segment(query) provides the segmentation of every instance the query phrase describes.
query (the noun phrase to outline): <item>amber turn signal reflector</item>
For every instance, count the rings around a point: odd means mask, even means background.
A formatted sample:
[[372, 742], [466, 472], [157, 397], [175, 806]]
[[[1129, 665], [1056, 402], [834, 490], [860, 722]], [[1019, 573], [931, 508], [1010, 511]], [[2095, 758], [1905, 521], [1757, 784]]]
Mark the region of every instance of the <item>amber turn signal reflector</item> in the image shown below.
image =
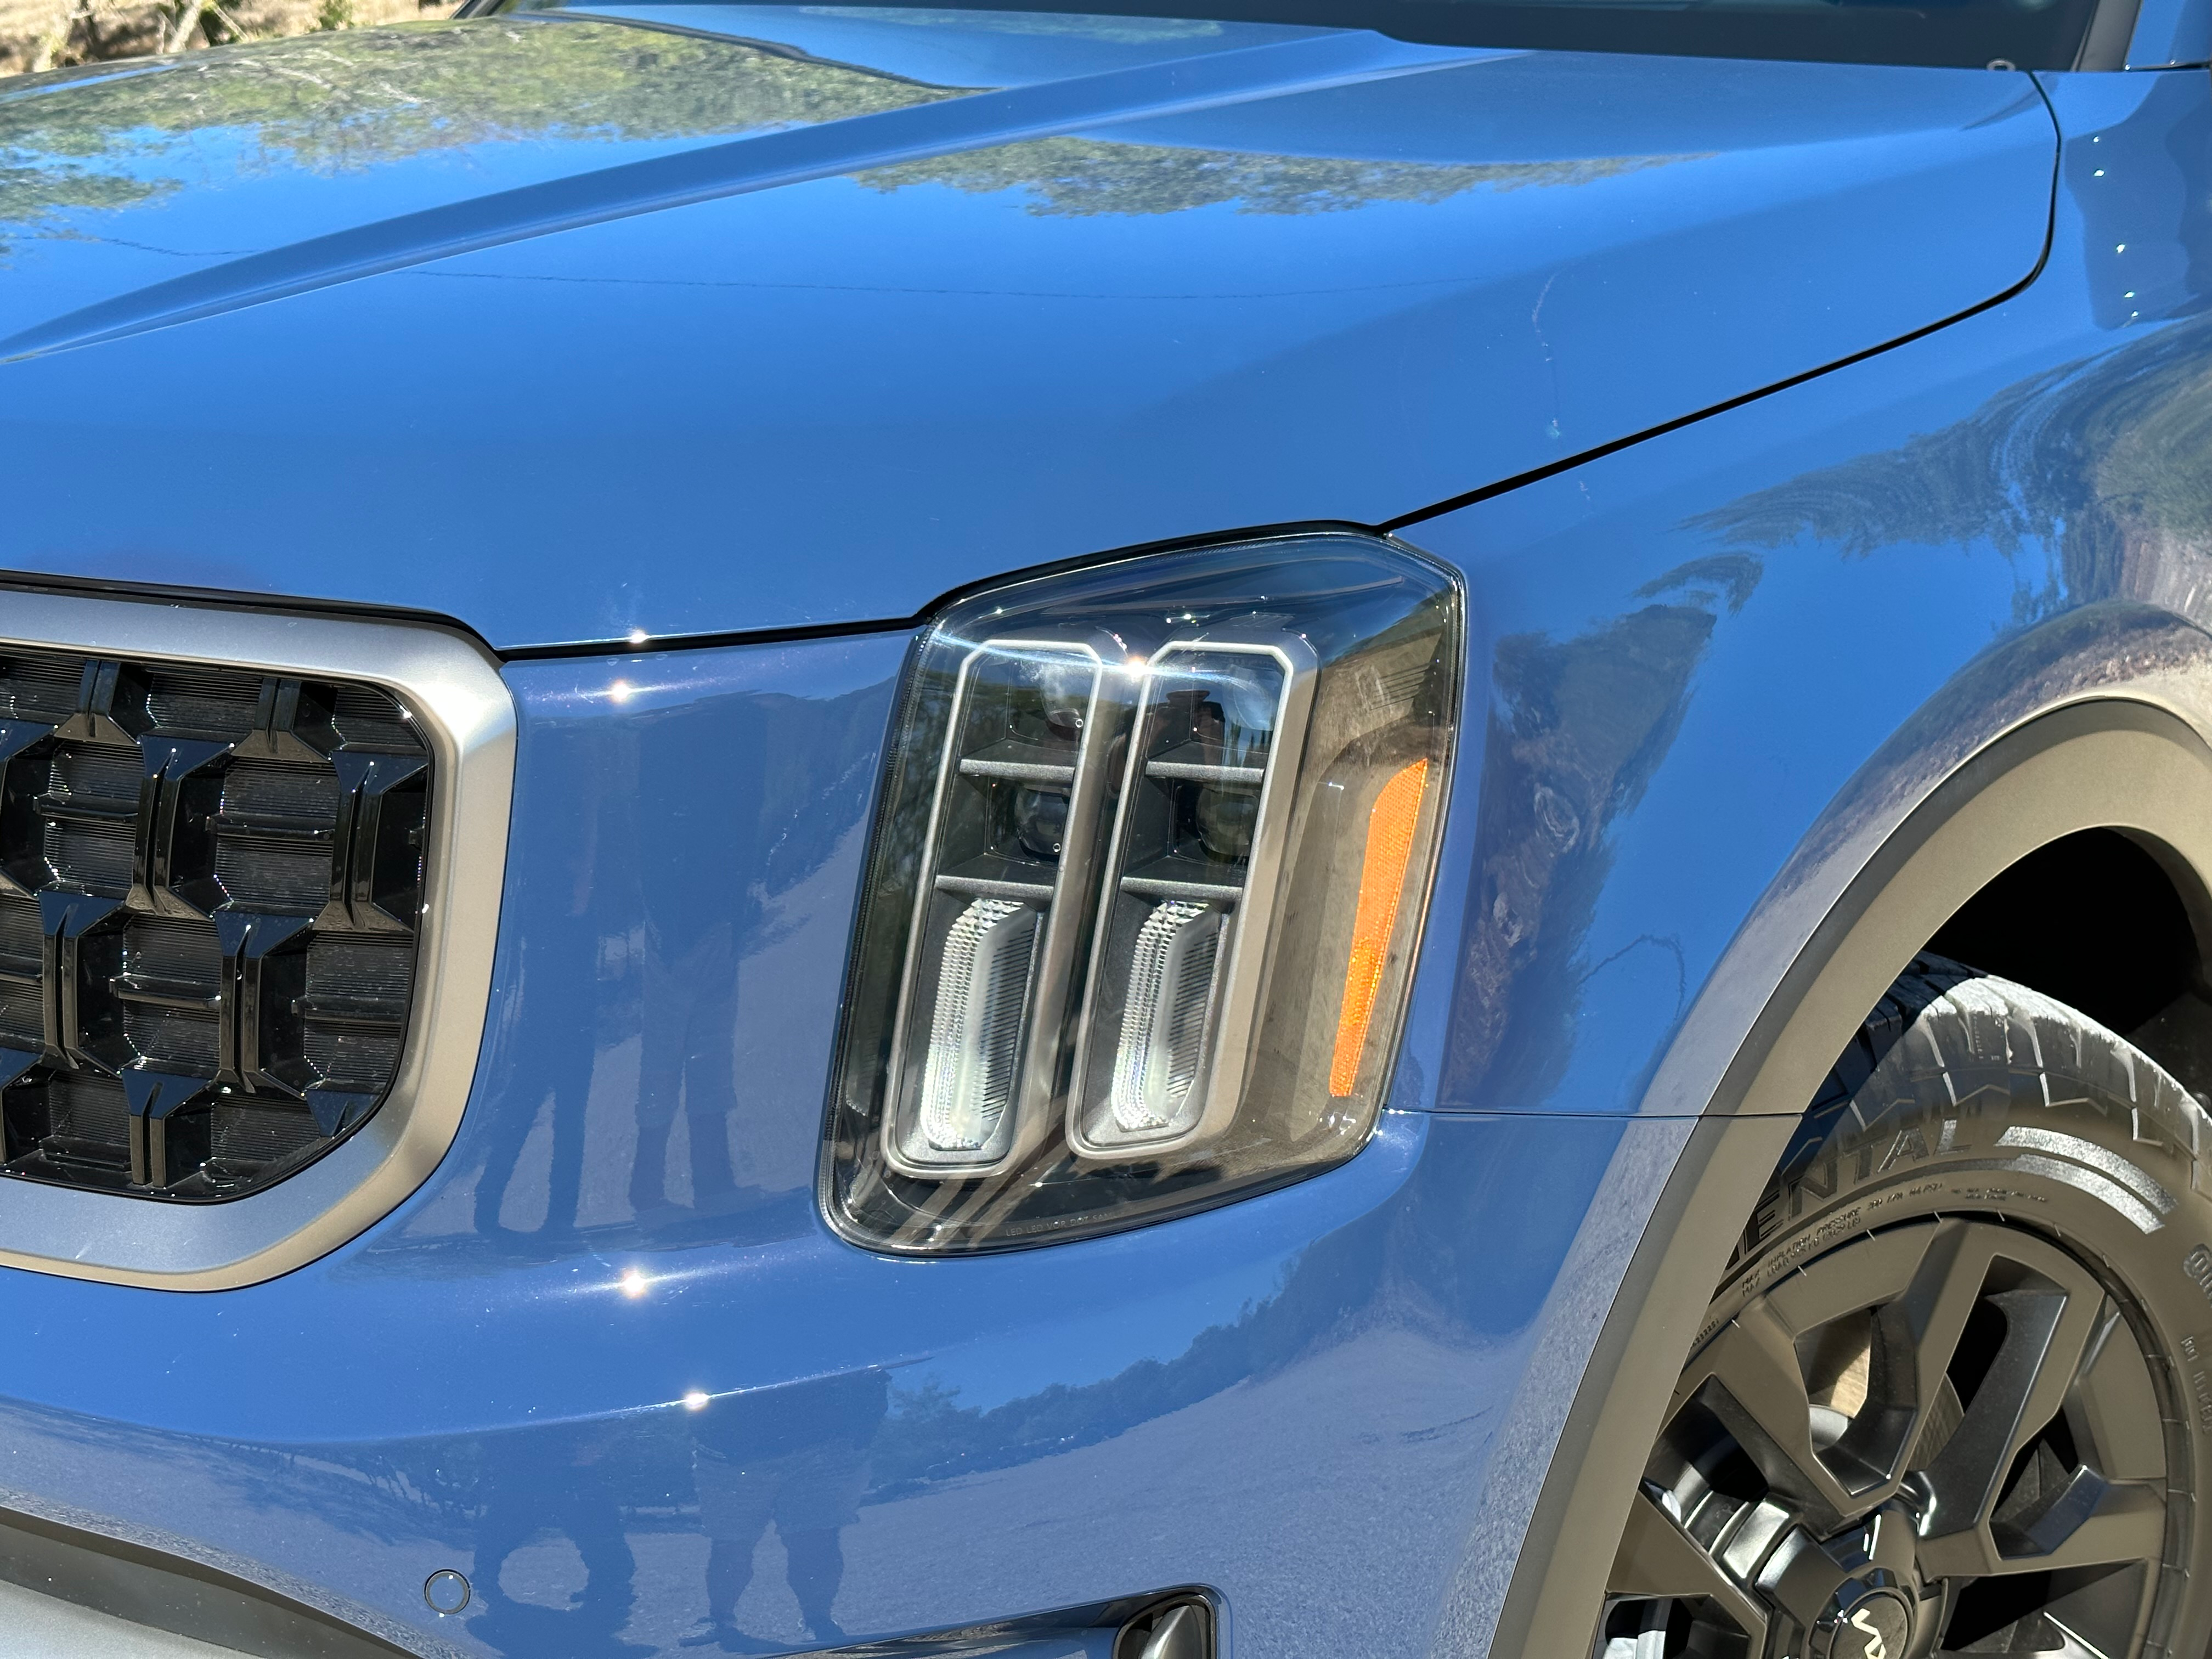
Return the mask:
[[1330, 1075], [1330, 1093], [1334, 1097], [1353, 1093], [1360, 1060], [1397, 915], [1430, 766], [1425, 758], [1403, 768], [1383, 786], [1370, 811], [1354, 926]]

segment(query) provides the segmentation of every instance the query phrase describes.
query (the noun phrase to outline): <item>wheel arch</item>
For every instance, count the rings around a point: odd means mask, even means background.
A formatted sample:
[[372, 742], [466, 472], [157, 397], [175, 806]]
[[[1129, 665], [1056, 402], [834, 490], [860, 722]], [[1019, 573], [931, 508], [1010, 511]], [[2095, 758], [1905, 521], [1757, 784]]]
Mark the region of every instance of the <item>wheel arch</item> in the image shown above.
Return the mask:
[[[1489, 1644], [1497, 1659], [1585, 1659], [1638, 1469], [1659, 1430], [1668, 1390], [1650, 1382], [1677, 1373], [1749, 1209], [1834, 1060], [1899, 974], [1978, 895], [2028, 856], [2086, 831], [2116, 831], [2150, 856], [2170, 884], [2193, 936], [2195, 989], [2203, 992], [2202, 962], [2212, 955], [2212, 745], [2183, 713], [2152, 694], [2110, 690], [2085, 695], [2018, 720], [1955, 765], [1883, 835], [1867, 789], [1845, 794], [1824, 823], [1733, 940], [1655, 1074], [1646, 1107], [1697, 1119], [1629, 1261], [1564, 1420]], [[1778, 978], [1772, 967], [1791, 916], [1873, 821], [1873, 848], [1810, 928]]]

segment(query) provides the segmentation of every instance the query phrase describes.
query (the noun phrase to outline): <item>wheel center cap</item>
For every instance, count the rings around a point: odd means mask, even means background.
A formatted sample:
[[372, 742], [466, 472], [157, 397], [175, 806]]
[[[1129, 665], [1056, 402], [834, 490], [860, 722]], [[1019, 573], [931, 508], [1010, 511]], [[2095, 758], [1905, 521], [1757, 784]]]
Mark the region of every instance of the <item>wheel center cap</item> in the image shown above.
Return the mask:
[[1844, 1604], [1825, 1623], [1826, 1641], [1820, 1649], [1824, 1659], [1907, 1659], [1911, 1630], [1911, 1612], [1902, 1597], [1889, 1589], [1875, 1589]]

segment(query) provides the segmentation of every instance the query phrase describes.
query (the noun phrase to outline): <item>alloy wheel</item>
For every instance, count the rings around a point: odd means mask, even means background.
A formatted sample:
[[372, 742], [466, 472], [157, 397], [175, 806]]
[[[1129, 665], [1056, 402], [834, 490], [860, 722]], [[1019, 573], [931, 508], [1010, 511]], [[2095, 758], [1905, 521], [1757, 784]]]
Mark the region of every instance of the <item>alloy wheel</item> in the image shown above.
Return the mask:
[[2142, 1317], [2084, 1256], [2004, 1219], [1938, 1216], [1863, 1234], [1812, 1255], [1805, 1238], [1747, 1267], [1682, 1375], [1642, 1480], [1613, 1573], [1596, 1650], [1603, 1659], [1926, 1659], [1932, 1655], [2053, 1654], [2069, 1659], [2141, 1659], [2167, 1646], [2157, 1619], [2162, 1581], [2188, 1559], [2187, 1462], [2163, 1365], [2147, 1358]]

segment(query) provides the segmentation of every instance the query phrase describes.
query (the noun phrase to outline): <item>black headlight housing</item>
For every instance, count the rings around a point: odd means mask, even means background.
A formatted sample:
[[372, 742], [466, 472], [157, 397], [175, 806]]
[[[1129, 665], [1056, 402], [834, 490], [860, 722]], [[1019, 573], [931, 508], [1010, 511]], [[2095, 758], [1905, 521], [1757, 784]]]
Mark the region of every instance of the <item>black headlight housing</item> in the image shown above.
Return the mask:
[[1347, 1159], [1365, 1143], [1385, 1098], [1447, 797], [1463, 653], [1461, 595], [1447, 572], [1383, 539], [1332, 533], [1284, 537], [1127, 561], [994, 589], [949, 608], [922, 633], [909, 660], [869, 860], [825, 1139], [822, 1198], [838, 1231], [874, 1249], [935, 1253], [1028, 1245], [1152, 1221], [1313, 1174]]

